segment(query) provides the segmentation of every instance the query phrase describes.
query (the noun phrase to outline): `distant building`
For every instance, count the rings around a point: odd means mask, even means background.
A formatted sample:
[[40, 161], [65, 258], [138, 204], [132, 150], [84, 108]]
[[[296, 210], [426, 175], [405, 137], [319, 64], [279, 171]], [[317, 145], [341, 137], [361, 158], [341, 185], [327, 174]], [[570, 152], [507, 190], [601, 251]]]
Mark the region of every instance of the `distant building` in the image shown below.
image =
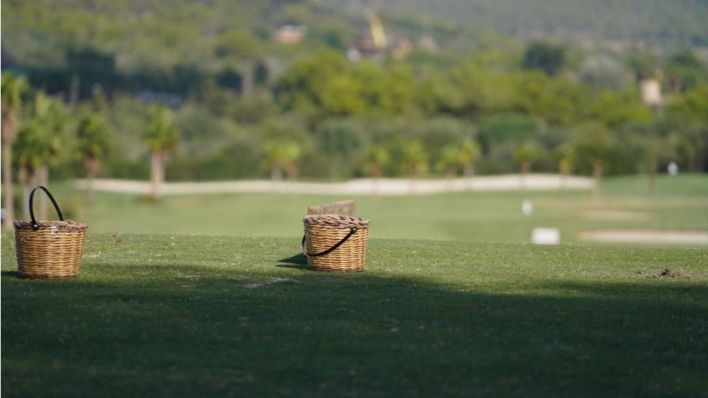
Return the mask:
[[347, 58], [351, 61], [355, 62], [361, 60], [362, 56], [362, 55], [359, 49], [355, 47], [349, 47], [347, 51]]
[[662, 101], [661, 88], [660, 84], [658, 80], [653, 78], [648, 78], [640, 80], [640, 87], [641, 99], [644, 104], [649, 106], [653, 106], [657, 107], [662, 105]]
[[410, 40], [404, 37], [396, 38], [391, 44], [388, 49], [389, 52], [394, 59], [402, 59], [407, 57], [412, 50], [413, 46]]
[[303, 40], [307, 32], [307, 27], [300, 25], [284, 25], [277, 30], [275, 37], [278, 42], [285, 43], [297, 43]]
[[410, 40], [404, 37], [398, 37], [386, 32], [380, 19], [375, 13], [370, 13], [367, 17], [368, 29], [361, 39], [353, 46], [348, 49], [347, 55], [350, 61], [357, 61], [363, 58], [374, 59], [378, 59], [387, 56], [397, 59], [405, 58], [411, 51], [413, 46]]
[[387, 46], [388, 42], [386, 35], [383, 28], [383, 25], [377, 15], [372, 12], [368, 17], [368, 19], [371, 37], [374, 47], [379, 49], [383, 49]]
[[426, 35], [419, 39], [419, 46], [425, 50], [431, 53], [435, 53], [438, 49], [438, 45], [436, 41], [432, 36]]

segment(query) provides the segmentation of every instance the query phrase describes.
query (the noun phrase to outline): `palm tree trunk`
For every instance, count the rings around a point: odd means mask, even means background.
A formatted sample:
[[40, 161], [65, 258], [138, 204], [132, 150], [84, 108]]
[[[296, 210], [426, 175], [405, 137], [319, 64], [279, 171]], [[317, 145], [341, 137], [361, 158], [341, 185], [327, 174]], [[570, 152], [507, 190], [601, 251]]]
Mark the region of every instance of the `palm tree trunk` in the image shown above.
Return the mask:
[[92, 156], [88, 156], [84, 159], [84, 163], [87, 173], [87, 198], [89, 203], [92, 203], [94, 200], [94, 183], [96, 174], [99, 166], [99, 162], [97, 158]]
[[254, 80], [255, 66], [253, 62], [247, 62], [245, 66], [241, 68], [242, 76], [243, 77], [241, 87], [241, 99], [247, 100], [251, 98], [253, 92], [254, 84]]
[[410, 195], [416, 195], [417, 188], [416, 185], [417, 168], [414, 165], [410, 170], [409, 191]]
[[454, 184], [453, 183], [453, 178], [455, 174], [455, 170], [453, 169], [449, 169], [445, 172], [446, 184], [448, 189], [451, 190]]
[[28, 177], [29, 179], [28, 171], [25, 167], [21, 166], [18, 173], [18, 180], [22, 189], [23, 193], [23, 198], [22, 202], [24, 211], [23, 210], [24, 219], [27, 220], [29, 219], [29, 213], [28, 209], [25, 204], [29, 204], [29, 184]]
[[37, 185], [36, 178], [37, 180], [37, 173], [31, 167], [21, 166], [19, 170], [18, 177], [23, 193], [23, 205], [24, 212], [23, 212], [25, 220], [30, 220], [29, 205], [29, 197], [33, 186]]
[[471, 180], [475, 173], [474, 163], [468, 163], [464, 165], [463, 169], [463, 173], [466, 178], [466, 180], [467, 188], [471, 188], [472, 184], [471, 185], [472, 181]]
[[[11, 159], [11, 143], [7, 140], [3, 140], [2, 151], [2, 188], [3, 192], [2, 197], [3, 202], [2, 204], [5, 210], [5, 217], [3, 221], [3, 227], [7, 228], [11, 228], [13, 225], [15, 215], [14, 208], [13, 195]], [[7, 125], [2, 127], [7, 128]]]
[[594, 191], [596, 195], [599, 191], [602, 182], [603, 174], [603, 166], [602, 162], [597, 161], [593, 163], [593, 175], [595, 182], [595, 183]]
[[154, 151], [151, 156], [151, 198], [156, 201], [159, 200], [161, 193], [161, 185], [164, 180], [164, 155], [162, 151]]
[[652, 156], [652, 159], [650, 159], [649, 182], [649, 195], [654, 197], [655, 193], [656, 181], [657, 167], [657, 163], [656, 158]]
[[655, 195], [656, 187], [656, 170], [655, 168], [650, 171], [649, 180], [649, 195], [653, 197]]
[[77, 74], [73, 74], [70, 80], [69, 98], [68, 98], [71, 109], [76, 109], [76, 104], [78, 103], [80, 91], [80, 78]]
[[87, 180], [87, 198], [89, 203], [93, 203], [95, 198], [94, 190], [95, 190], [94, 184], [95, 178], [95, 174], [96, 174], [95, 170], [90, 170], [88, 171]]
[[271, 180], [274, 181], [280, 181], [282, 178], [282, 171], [278, 163], [274, 163], [271, 167]]
[[560, 189], [565, 190], [567, 187], [567, 181], [568, 175], [569, 173], [565, 170], [561, 170], [560, 175], [560, 179], [559, 186], [560, 184]]
[[382, 171], [380, 167], [375, 165], [372, 169], [372, 193], [376, 196], [378, 196], [380, 191], [380, 180], [382, 175]]
[[293, 164], [290, 164], [286, 166], [286, 170], [287, 178], [289, 181], [294, 181], [297, 179], [298, 173], [298, 169], [297, 165]]
[[528, 162], [524, 162], [520, 164], [522, 165], [521, 166], [520, 173], [521, 171], [520, 178], [520, 187], [522, 190], [526, 190], [526, 182], [527, 176], [530, 170], [530, 163]]
[[[49, 170], [47, 164], [40, 165], [38, 177], [39, 183], [38, 185], [47, 186], [49, 177]], [[47, 213], [48, 199], [43, 194], [38, 201], [39, 205], [39, 209], [38, 214], [39, 214], [39, 218], [43, 220], [47, 220]]]
[[568, 167], [567, 169], [566, 165], [562, 159], [559, 163], [558, 167], [559, 171], [559, 187], [561, 190], [565, 190], [567, 186], [567, 179], [569, 172]]

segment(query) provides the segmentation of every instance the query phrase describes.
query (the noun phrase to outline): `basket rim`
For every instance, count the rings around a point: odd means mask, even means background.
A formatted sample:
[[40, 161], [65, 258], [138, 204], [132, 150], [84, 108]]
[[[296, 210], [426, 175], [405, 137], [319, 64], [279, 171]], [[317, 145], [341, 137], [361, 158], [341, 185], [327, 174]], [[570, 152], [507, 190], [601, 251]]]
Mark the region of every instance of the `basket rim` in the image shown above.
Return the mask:
[[[63, 221], [53, 220], [55, 221], [42, 220], [37, 222], [38, 227], [36, 231], [47, 229], [65, 231], [82, 231], [87, 229], [87, 225], [73, 220], [68, 219]], [[28, 221], [16, 221], [13, 223], [16, 230], [35, 230], [32, 225], [32, 222]]]
[[319, 225], [337, 227], [343, 227], [350, 228], [348, 227], [366, 228], [370, 225], [370, 220], [352, 216], [333, 214], [319, 214], [317, 215], [308, 215], [304, 216], [303, 221], [306, 225]]

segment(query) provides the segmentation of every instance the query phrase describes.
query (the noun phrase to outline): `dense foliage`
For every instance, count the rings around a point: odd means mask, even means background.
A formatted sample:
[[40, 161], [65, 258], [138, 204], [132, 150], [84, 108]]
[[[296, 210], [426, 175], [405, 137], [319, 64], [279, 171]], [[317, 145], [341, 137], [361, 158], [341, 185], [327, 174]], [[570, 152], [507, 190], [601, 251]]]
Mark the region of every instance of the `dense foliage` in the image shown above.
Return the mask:
[[[101, 162], [100, 175], [124, 178], [147, 178], [153, 140], [144, 134], [157, 119], [150, 112], [156, 102], [171, 107], [173, 129], [168, 148], [174, 150], [166, 164], [167, 179], [292, 178], [344, 178], [363, 175], [380, 176], [511, 172], [519, 170], [589, 173], [600, 166], [603, 173], [647, 172], [675, 161], [682, 170], [708, 170], [708, 67], [695, 48], [658, 47], [650, 52], [628, 40], [619, 50], [600, 39], [589, 46], [554, 39], [527, 41], [458, 24], [452, 19], [434, 19], [462, 6], [451, 0], [425, 21], [401, 11], [398, 2], [386, 2], [382, 19], [389, 41], [408, 39], [411, 51], [405, 54], [392, 47], [365, 53], [356, 62], [346, 57], [370, 35], [365, 12], [349, 2], [280, 2], [239, 1], [122, 3], [104, 0], [68, 1], [61, 4], [7, 1], [3, 5], [3, 61], [5, 69], [26, 77], [33, 89], [22, 94], [26, 110], [19, 117], [20, 138], [14, 145], [18, 154], [33, 153], [24, 147], [31, 137], [49, 136], [41, 162], [59, 177], [82, 175], [87, 157]], [[665, 102], [657, 109], [640, 102], [639, 78], [660, 78]], [[684, 36], [686, 44], [698, 44], [705, 27], [686, 22], [666, 39], [673, 42]], [[52, 115], [60, 113], [65, 119], [47, 129], [48, 117], [35, 118], [43, 92], [65, 101], [52, 100]], [[307, 27], [302, 42], [286, 43], [277, 41], [277, 30], [286, 24]], [[690, 16], [676, 4], [670, 14], [688, 21], [707, 14], [700, 4], [693, 3]], [[642, 7], [653, 21], [669, 5], [646, 1]], [[634, 40], [660, 40], [639, 28], [621, 37]], [[549, 3], [533, 1], [535, 13], [549, 12]], [[26, 157], [16, 156], [13, 160], [19, 168]], [[479, 3], [479, 11], [493, 6]]]

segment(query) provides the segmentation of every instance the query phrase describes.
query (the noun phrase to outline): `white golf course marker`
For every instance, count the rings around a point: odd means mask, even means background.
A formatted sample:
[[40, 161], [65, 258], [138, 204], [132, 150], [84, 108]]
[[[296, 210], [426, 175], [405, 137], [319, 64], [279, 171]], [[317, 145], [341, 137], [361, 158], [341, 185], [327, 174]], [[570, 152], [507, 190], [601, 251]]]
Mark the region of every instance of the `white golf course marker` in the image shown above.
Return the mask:
[[532, 243], [542, 245], [556, 245], [560, 243], [560, 231], [556, 228], [534, 228], [532, 232]]

